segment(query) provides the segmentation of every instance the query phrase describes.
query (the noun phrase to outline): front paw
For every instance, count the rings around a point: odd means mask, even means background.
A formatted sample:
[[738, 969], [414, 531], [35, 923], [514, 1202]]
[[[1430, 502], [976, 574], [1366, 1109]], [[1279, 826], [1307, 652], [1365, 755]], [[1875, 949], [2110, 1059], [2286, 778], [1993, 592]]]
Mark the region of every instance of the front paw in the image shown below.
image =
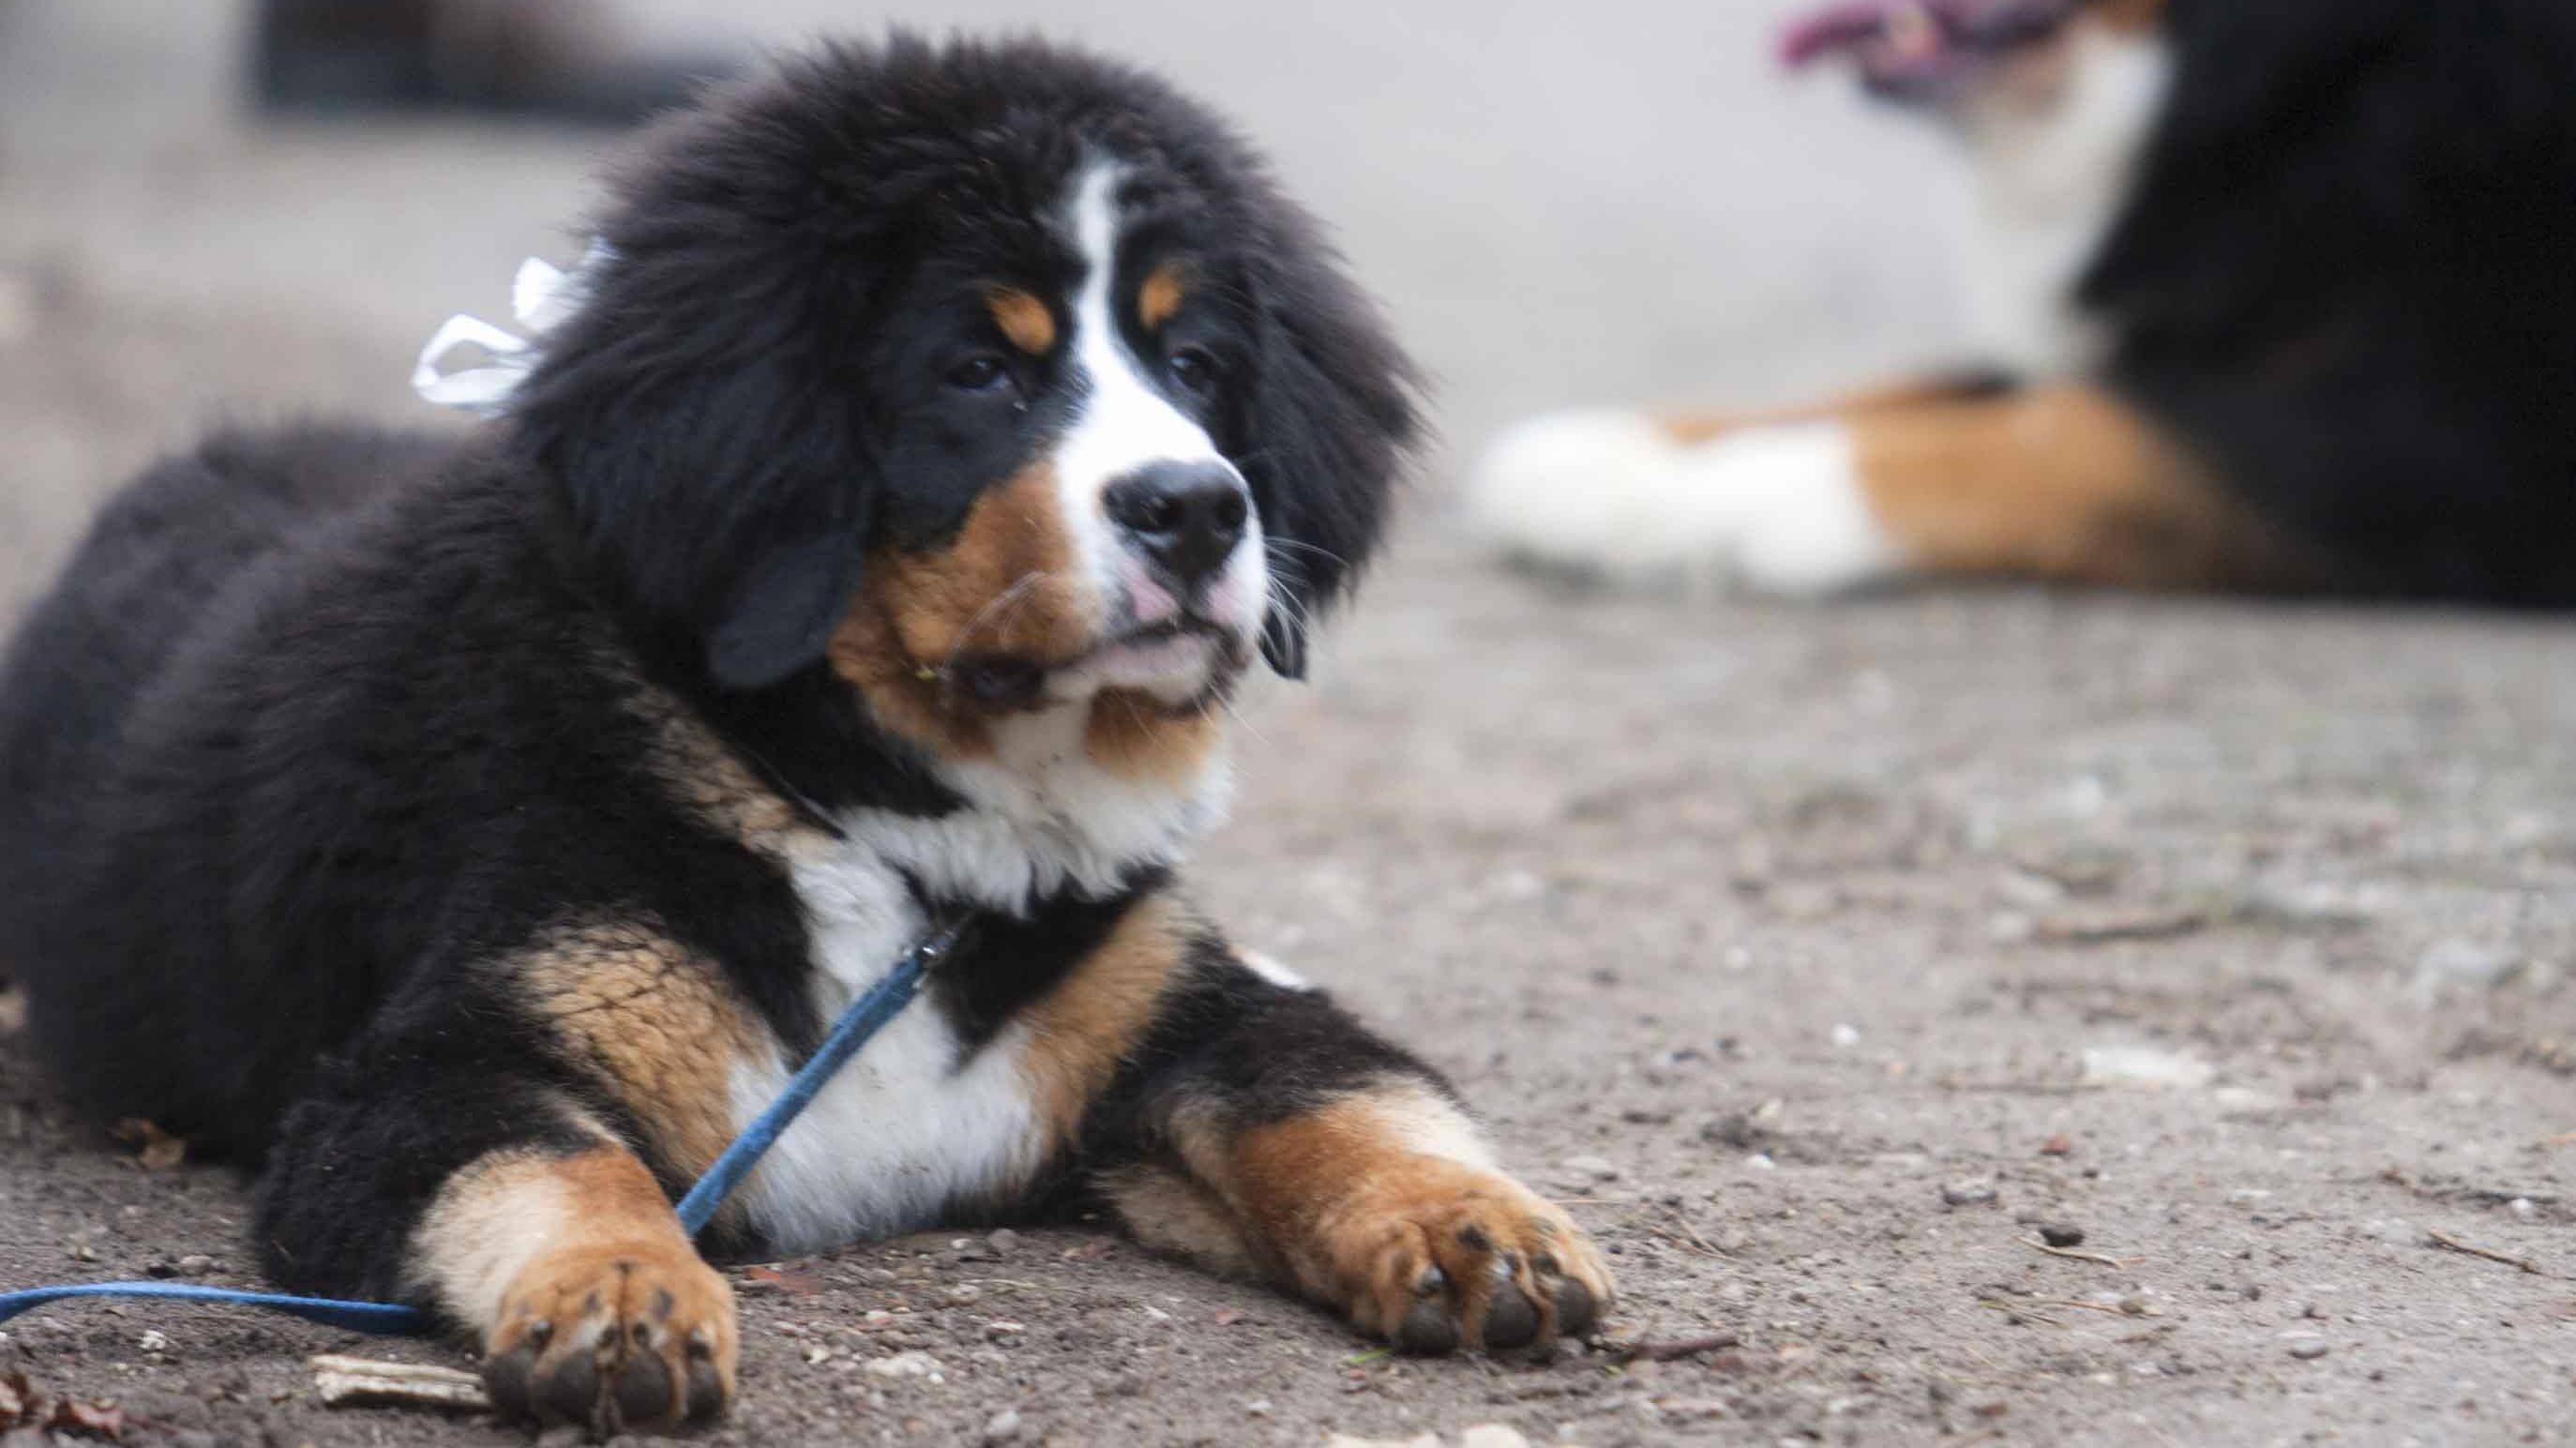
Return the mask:
[[623, 1430], [660, 1431], [717, 1416], [729, 1404], [734, 1389], [738, 1340], [732, 1289], [683, 1242], [590, 1246], [549, 1254], [530, 1266], [509, 1289], [488, 1342], [483, 1377], [500, 1415], [545, 1426], [574, 1425], [601, 1440]]
[[1345, 1311], [1357, 1325], [1411, 1353], [1438, 1354], [1460, 1349], [1512, 1349], [1585, 1333], [1613, 1301], [1613, 1284], [1597, 1247], [1564, 1211], [1507, 1177], [1426, 1155], [1407, 1159], [1381, 1172], [1320, 1223]]

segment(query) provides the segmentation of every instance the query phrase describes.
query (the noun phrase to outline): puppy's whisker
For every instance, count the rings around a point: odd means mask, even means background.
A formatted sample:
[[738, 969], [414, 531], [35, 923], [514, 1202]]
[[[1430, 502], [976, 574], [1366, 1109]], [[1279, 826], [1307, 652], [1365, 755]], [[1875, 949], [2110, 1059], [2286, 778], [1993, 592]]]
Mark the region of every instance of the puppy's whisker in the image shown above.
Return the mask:
[[[1053, 574], [1046, 570], [1030, 570], [978, 609], [961, 631], [942, 664], [942, 673], [952, 672], [957, 659], [966, 652], [977, 631], [998, 612], [1022, 599]], [[1010, 621], [1006, 617], [995, 631], [997, 636], [1005, 632]]]

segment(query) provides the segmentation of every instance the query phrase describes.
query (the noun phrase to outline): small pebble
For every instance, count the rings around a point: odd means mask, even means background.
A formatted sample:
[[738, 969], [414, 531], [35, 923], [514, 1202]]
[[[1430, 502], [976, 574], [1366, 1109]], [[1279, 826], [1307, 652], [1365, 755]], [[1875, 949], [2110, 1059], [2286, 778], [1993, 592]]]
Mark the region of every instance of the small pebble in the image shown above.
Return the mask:
[[1835, 1047], [1847, 1049], [1858, 1045], [1862, 1038], [1860, 1031], [1855, 1027], [1847, 1023], [1836, 1023], [1830, 1030], [1830, 1040]]
[[981, 1288], [971, 1284], [962, 1284], [950, 1289], [946, 1295], [949, 1303], [953, 1305], [968, 1305], [979, 1301], [983, 1294]]
[[2063, 1223], [2051, 1223], [2040, 1226], [2041, 1239], [2049, 1246], [2060, 1248], [2073, 1248], [2079, 1246], [2086, 1240], [2087, 1235], [2083, 1228]]
[[1968, 1179], [1944, 1185], [1940, 1192], [1945, 1205], [1956, 1207], [1992, 1205], [1998, 1201], [1998, 1191], [1991, 1182], [1983, 1179]]
[[1256, 1417], [1269, 1417], [1275, 1409], [1271, 1401], [1265, 1398], [1257, 1398], [1245, 1402], [1244, 1408], [1248, 1415]]
[[1562, 1165], [1567, 1172], [1594, 1181], [1614, 1181], [1621, 1175], [1619, 1167], [1605, 1159], [1595, 1156], [1578, 1156], [1565, 1159]]
[[2322, 1358], [2330, 1352], [2329, 1345], [2321, 1341], [2303, 1341], [2293, 1344], [2289, 1349], [2290, 1356], [2299, 1361], [2312, 1361]]
[[1000, 1444], [1014, 1441], [1019, 1438], [1022, 1430], [1022, 1418], [1015, 1409], [1006, 1409], [989, 1420], [982, 1431], [982, 1441], [987, 1444]]
[[986, 1239], [986, 1245], [997, 1254], [1006, 1255], [1016, 1250], [1021, 1244], [1021, 1237], [1015, 1230], [1004, 1228], [992, 1232]]

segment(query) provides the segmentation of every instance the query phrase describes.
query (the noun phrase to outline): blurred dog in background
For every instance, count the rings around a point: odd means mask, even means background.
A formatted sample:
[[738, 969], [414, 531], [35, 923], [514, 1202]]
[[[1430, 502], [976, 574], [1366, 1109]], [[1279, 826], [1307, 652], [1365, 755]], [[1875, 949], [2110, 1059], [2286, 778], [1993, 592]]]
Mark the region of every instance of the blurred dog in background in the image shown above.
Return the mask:
[[1784, 44], [1793, 65], [1848, 59], [1872, 95], [1923, 114], [1962, 139], [1974, 160], [1981, 226], [1966, 286], [1983, 355], [1958, 373], [1772, 413], [1596, 412], [1533, 419], [1498, 439], [1473, 478], [1470, 509], [1486, 537], [1527, 562], [1625, 581], [1720, 579], [1771, 592], [1812, 595], [1918, 575], [2020, 576], [2128, 586], [2318, 591], [2549, 607], [2576, 599], [2576, 254], [2576, 6], [2539, 0], [1859, 0], [1796, 25]]

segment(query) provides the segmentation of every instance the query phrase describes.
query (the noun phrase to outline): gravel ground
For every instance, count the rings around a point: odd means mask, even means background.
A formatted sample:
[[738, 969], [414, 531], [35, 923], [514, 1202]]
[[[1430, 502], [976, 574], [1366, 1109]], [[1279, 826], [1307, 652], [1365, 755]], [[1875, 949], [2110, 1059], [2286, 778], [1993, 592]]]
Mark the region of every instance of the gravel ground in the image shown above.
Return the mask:
[[[2565, 1442], [2576, 1385], [2576, 1087], [2576, 639], [2546, 621], [1987, 591], [1884, 598], [1824, 609], [1575, 596], [1485, 569], [1445, 536], [1442, 458], [1316, 687], [1256, 699], [1239, 820], [1203, 857], [1200, 888], [1244, 940], [1329, 983], [1450, 1071], [1527, 1174], [1562, 1194], [1615, 1255], [1625, 1298], [1604, 1343], [1542, 1361], [1412, 1363], [1374, 1357], [1323, 1316], [1257, 1289], [1207, 1280], [1091, 1231], [924, 1236], [738, 1275], [748, 1320], [743, 1406], [712, 1442], [1308, 1443], [1509, 1425], [1536, 1442]], [[1238, 97], [1444, 377], [1449, 434], [1464, 447], [1511, 410], [1558, 395], [1756, 395], [1936, 351], [1952, 323], [1931, 280], [1944, 243], [1934, 154], [1825, 96], [1770, 90], [1735, 60], [1777, 6], [1593, 6], [1580, 36], [1538, 10], [1440, 3], [1337, 56], [1309, 35], [1293, 58], [1352, 90], [1349, 106], [1312, 105], [1197, 20], [1106, 2], [1052, 12]], [[600, 139], [473, 127], [247, 128], [226, 117], [217, 67], [227, 10], [122, 0], [0, 3], [0, 619], [24, 604], [106, 485], [211, 418], [316, 407], [404, 419], [408, 350], [447, 309], [496, 306], [515, 257], [559, 244]], [[408, 1444], [510, 1442], [485, 1422], [319, 1408], [303, 1360], [326, 1349], [457, 1359], [234, 1314], [93, 1306], [12, 1323], [0, 1367], [149, 1419], [143, 1443]], [[0, 995], [0, 1284], [139, 1276], [248, 1282], [242, 1185], [220, 1167], [159, 1169], [59, 1110], [10, 1044]], [[1640, 44], [1664, 117], [1643, 140], [1614, 59], [1649, 20], [1685, 28], [1730, 95], [1684, 84], [1688, 47]], [[1465, 45], [1429, 89], [1387, 97], [1380, 59], [1396, 46]], [[1697, 146], [1730, 202], [1677, 200], [1638, 179]], [[1560, 124], [1512, 104], [1542, 54]], [[1386, 144], [1353, 159], [1354, 113]], [[1638, 1349], [1732, 1340], [1662, 1362]]]

